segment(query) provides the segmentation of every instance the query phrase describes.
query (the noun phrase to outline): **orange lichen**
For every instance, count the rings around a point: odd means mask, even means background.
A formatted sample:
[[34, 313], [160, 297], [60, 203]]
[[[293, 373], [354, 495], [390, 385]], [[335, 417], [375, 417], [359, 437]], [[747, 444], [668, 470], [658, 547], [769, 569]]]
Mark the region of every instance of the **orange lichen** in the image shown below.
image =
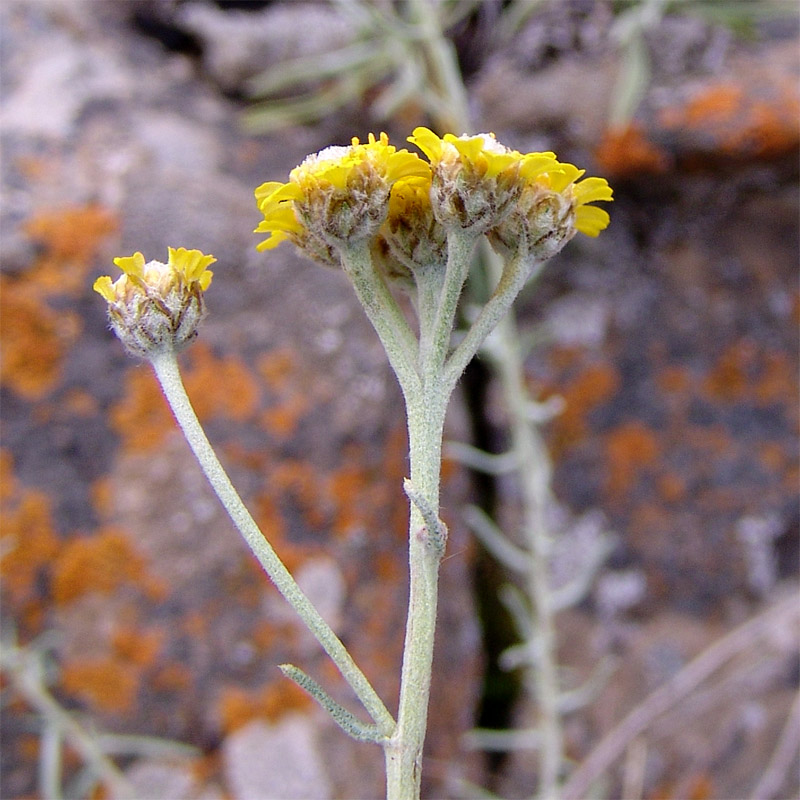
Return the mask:
[[121, 659], [141, 667], [150, 666], [154, 664], [163, 645], [165, 637], [165, 630], [159, 629], [145, 631], [129, 627], [121, 627], [114, 631], [111, 641], [111, 645], [115, 655]]
[[669, 166], [669, 156], [664, 150], [648, 140], [641, 125], [633, 122], [623, 127], [610, 129], [605, 134], [595, 151], [595, 158], [601, 172], [620, 177], [648, 174], [660, 174], [666, 171]]
[[255, 514], [259, 527], [273, 544], [284, 539], [286, 534], [286, 527], [276, 499], [272, 491], [257, 495], [255, 502]]
[[687, 800], [709, 800], [717, 795], [713, 779], [708, 773], [702, 773], [692, 777], [688, 789]]
[[750, 87], [728, 83], [707, 86], [695, 94], [683, 105], [663, 109], [660, 115], [660, 123], [666, 128], [676, 130], [686, 129], [710, 135], [721, 152], [730, 156], [751, 156], [767, 158], [795, 151], [800, 141], [800, 127], [796, 124], [800, 111], [800, 98], [793, 81], [772, 81], [768, 87], [755, 83]]
[[21, 396], [31, 400], [40, 399], [54, 389], [60, 379], [61, 364], [65, 353], [80, 331], [80, 320], [74, 313], [63, 311], [56, 312], [47, 305], [41, 295], [27, 280], [0, 278], [0, 334], [2, 338], [2, 359], [0, 363], [0, 379]]
[[[383, 495], [382, 488], [366, 468], [356, 459], [351, 461], [347, 459], [345, 465], [326, 478], [326, 491], [334, 502], [335, 516], [331, 528], [336, 535], [344, 537], [361, 528], [370, 528], [373, 520], [376, 503], [386, 499]], [[375, 494], [381, 493], [380, 501]]]
[[41, 741], [40, 737], [30, 734], [25, 734], [20, 736], [16, 743], [18, 748], [19, 756], [24, 759], [38, 760], [41, 748]]
[[585, 436], [588, 431], [588, 414], [612, 396], [619, 386], [619, 376], [612, 366], [603, 364], [591, 364], [570, 381], [560, 392], [564, 400], [564, 410], [553, 422], [554, 450], [558, 452], [571, 445]]
[[687, 492], [686, 480], [681, 475], [674, 473], [666, 473], [659, 476], [657, 480], [657, 486], [660, 494], [667, 503], [677, 503], [685, 500]]
[[788, 355], [783, 352], [766, 352], [759, 361], [759, 369], [754, 390], [756, 401], [761, 405], [767, 405], [775, 403], [784, 403], [788, 406], [793, 406], [796, 402], [797, 391], [796, 384], [796, 369], [790, 362]]
[[34, 400], [43, 397], [53, 389], [60, 379], [60, 367], [64, 355], [81, 330], [80, 318], [72, 312], [62, 310], [56, 311], [46, 303], [49, 295], [73, 296], [88, 289], [87, 277], [104, 239], [116, 229], [116, 222], [107, 212], [95, 205], [82, 208], [45, 212], [29, 220], [23, 227], [31, 237], [42, 244], [42, 253], [26, 272], [18, 277], [4, 277], [0, 283], [0, 332], [3, 342], [3, 358], [0, 367], [0, 378], [23, 397]]
[[714, 367], [703, 382], [702, 389], [712, 400], [727, 402], [744, 399], [749, 383], [749, 374], [753, 366], [755, 351], [752, 343], [745, 340], [738, 340], [730, 345], [720, 357]]
[[106, 518], [111, 514], [115, 506], [114, 485], [112, 478], [107, 475], [92, 482], [90, 489], [90, 494], [92, 506], [100, 518]]
[[88, 703], [95, 710], [107, 712], [126, 712], [131, 710], [140, 684], [140, 673], [133, 664], [112, 657], [80, 661], [71, 661], [63, 664], [61, 672], [61, 685], [64, 691], [76, 696]]
[[289, 348], [277, 348], [259, 357], [257, 365], [257, 371], [264, 379], [269, 389], [276, 392], [283, 391], [287, 386], [295, 366], [296, 358]]
[[277, 683], [270, 683], [256, 691], [250, 691], [234, 686], [223, 687], [218, 702], [218, 713], [222, 729], [226, 733], [230, 733], [252, 720], [261, 718], [274, 722], [290, 711], [305, 711], [312, 705], [311, 697], [289, 680]]
[[753, 150], [757, 156], [767, 158], [796, 150], [800, 135], [796, 121], [800, 115], [800, 104], [797, 97], [787, 93], [780, 107], [760, 101], [754, 102], [750, 110], [749, 119], [739, 135], [732, 138], [728, 145], [740, 149], [747, 148]]
[[274, 487], [297, 503], [304, 515], [309, 527], [316, 528], [324, 526], [327, 518], [322, 502], [322, 476], [317, 473], [311, 461], [285, 460], [277, 465], [270, 475], [270, 480]]
[[373, 564], [374, 568], [374, 573], [381, 582], [390, 583], [398, 581], [401, 577], [403, 573], [401, 564], [393, 555], [386, 553], [379, 553], [374, 560]]
[[18, 485], [14, 475], [13, 464], [13, 456], [6, 450], [0, 448], [0, 502], [10, 499], [18, 490]]
[[99, 205], [89, 205], [82, 207], [42, 212], [25, 223], [24, 230], [33, 239], [41, 243], [44, 251], [29, 275], [29, 280], [47, 292], [74, 295], [86, 291], [88, 286], [88, 275], [101, 251], [105, 240], [118, 229], [117, 221], [113, 215]]
[[256, 624], [251, 633], [250, 640], [260, 651], [266, 653], [277, 645], [285, 648], [290, 647], [296, 642], [299, 628], [297, 623], [293, 621], [280, 623], [272, 620], [266, 620]]
[[209, 619], [204, 615], [197, 611], [192, 611], [183, 616], [181, 628], [189, 636], [197, 638], [201, 638], [208, 635], [209, 623]]
[[187, 366], [184, 376], [187, 392], [200, 419], [209, 419], [216, 416], [223, 417], [239, 422], [245, 421], [255, 413], [259, 402], [259, 391], [257, 383], [248, 367], [239, 359], [231, 356], [215, 357], [207, 343], [199, 341], [187, 353]]
[[721, 83], [707, 88], [696, 95], [686, 104], [683, 110], [683, 123], [693, 127], [706, 127], [712, 124], [728, 121], [737, 117], [741, 112], [745, 95], [742, 87], [734, 84]]
[[311, 405], [311, 399], [298, 368], [297, 360], [287, 348], [280, 348], [264, 355], [258, 361], [257, 370], [266, 383], [270, 407], [262, 414], [261, 419], [263, 427], [278, 439], [289, 438], [295, 431], [299, 423]]
[[53, 566], [53, 578], [52, 591], [55, 602], [59, 604], [67, 603], [87, 593], [96, 592], [108, 595], [126, 582], [141, 582], [145, 572], [143, 559], [134, 549], [125, 533], [114, 529], [106, 529], [92, 536], [75, 538], [68, 542], [59, 553]]
[[137, 365], [126, 372], [121, 400], [110, 409], [109, 414], [112, 428], [121, 436], [123, 449], [135, 452], [149, 449], [161, 442], [167, 432], [174, 429], [174, 423], [155, 377], [146, 365]]
[[765, 351], [748, 339], [741, 339], [732, 343], [722, 354], [702, 384], [702, 391], [714, 401], [725, 402], [747, 401], [762, 405], [782, 404], [791, 405], [795, 402], [796, 390], [794, 375], [795, 370], [786, 353], [778, 351]]
[[309, 403], [305, 397], [298, 395], [297, 397], [286, 401], [277, 406], [265, 410], [261, 416], [263, 427], [277, 438], [282, 439], [290, 437], [296, 430], [301, 419], [307, 410]]
[[684, 394], [688, 392], [692, 384], [692, 380], [687, 367], [671, 365], [673, 366], [667, 366], [659, 370], [656, 376], [656, 380], [659, 388], [663, 393], [678, 394]]
[[665, 781], [658, 784], [647, 796], [646, 800], [676, 800], [674, 793], [673, 795], [674, 787], [672, 781]]
[[[391, 537], [398, 541], [404, 541], [406, 536], [408, 507], [399, 494], [392, 492], [392, 487], [401, 486], [405, 475], [407, 446], [407, 434], [404, 425], [398, 425], [388, 435], [385, 446], [379, 476], [387, 499], [378, 510], [378, 515], [384, 536]], [[444, 461], [442, 471], [442, 481], [448, 481], [451, 475], [448, 461]], [[454, 472], [459, 468], [453, 463]]]
[[192, 671], [186, 665], [179, 662], [172, 661], [165, 664], [157, 669], [151, 680], [151, 685], [155, 690], [165, 692], [182, 692], [191, 687], [193, 680]]
[[110, 800], [110, 796], [108, 788], [103, 783], [97, 783], [88, 795], [88, 800]]
[[86, 391], [78, 389], [72, 389], [67, 392], [61, 401], [61, 408], [69, 414], [73, 416], [82, 417], [88, 417], [94, 415], [98, 410], [98, 404], [96, 396]]
[[2, 509], [2, 527], [0, 531], [0, 540], [3, 554], [0, 560], [0, 572], [3, 588], [12, 602], [21, 607], [20, 611], [29, 605], [38, 603], [37, 583], [40, 577], [45, 575], [54, 556], [60, 547], [52, 519], [50, 499], [41, 491], [24, 489], [14, 493], [11, 499], [5, 502]]
[[651, 466], [655, 461], [659, 452], [658, 440], [653, 432], [637, 420], [624, 424], [613, 430], [607, 437], [608, 480], [607, 489], [612, 496], [618, 497], [630, 490], [643, 470]]
[[769, 472], [778, 473], [782, 472], [787, 463], [787, 455], [785, 447], [781, 442], [763, 442], [757, 449], [759, 463]]

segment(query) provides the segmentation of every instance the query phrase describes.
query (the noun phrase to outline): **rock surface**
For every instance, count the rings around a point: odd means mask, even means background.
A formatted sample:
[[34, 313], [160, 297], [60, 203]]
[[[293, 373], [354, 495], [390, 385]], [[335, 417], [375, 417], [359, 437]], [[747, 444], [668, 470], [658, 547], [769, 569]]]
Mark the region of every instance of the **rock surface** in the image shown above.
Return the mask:
[[[241, 132], [239, 95], [246, 81], [293, 49], [284, 32], [305, 23], [316, 52], [347, 40], [348, 26], [319, 24], [331, 7], [296, 3], [252, 4], [248, 12], [200, 2], [8, 1], [0, 7], [2, 182], [2, 504], [4, 629], [52, 652], [58, 700], [103, 731], [164, 737], [195, 746], [188, 764], [141, 755], [124, 764], [134, 785], [178, 797], [380, 797], [384, 787], [380, 748], [352, 743], [275, 668], [288, 660], [312, 674], [344, 705], [358, 711], [355, 699], [264, 577], [217, 504], [173, 423], [148, 368], [126, 358], [106, 327], [103, 305], [89, 287], [118, 254], [164, 257], [167, 246], [197, 247], [218, 257], [202, 339], [181, 358], [188, 390], [237, 487], [280, 554], [312, 594], [391, 709], [396, 703], [406, 601], [405, 435], [401, 399], [381, 349], [343, 276], [308, 263], [286, 246], [266, 256], [255, 253], [253, 187], [284, 176], [309, 153], [383, 126], [360, 107], [311, 126], [259, 137]], [[575, 239], [518, 306], [521, 327], [544, 335], [526, 363], [531, 390], [563, 410], [542, 428], [552, 456], [564, 576], [604, 530], [612, 530], [616, 546], [584, 604], [559, 618], [562, 661], [574, 686], [607, 659], [617, 670], [592, 707], [567, 717], [568, 753], [578, 761], [638, 702], [726, 632], [795, 587], [798, 572], [797, 263], [798, 48], [796, 26], [768, 28], [748, 44], [718, 26], [672, 19], [648, 34], [654, 72], [634, 122], [621, 130], [607, 127], [618, 64], [607, 3], [578, 1], [534, 14], [508, 47], [454, 30], [464, 64], [471, 63], [470, 95], [484, 127], [520, 149], [551, 149], [608, 177], [615, 189], [611, 228], [595, 241]], [[527, 755], [487, 760], [464, 748], [463, 737], [507, 689], [484, 681], [484, 668], [509, 641], [504, 616], [486, 616], [487, 596], [506, 580], [468, 538], [460, 509], [482, 496], [481, 486], [448, 462], [443, 503], [451, 538], [442, 570], [442, 600], [424, 784], [426, 797], [458, 796], [465, 778], [514, 797], [530, 796], [536, 765]], [[796, 677], [796, 648], [773, 635], [738, 654], [707, 693], [660, 720], [642, 768], [642, 797], [730, 798], [755, 786], [782, 730]], [[35, 797], [41, 744], [37, 721], [19, 701], [3, 714], [2, 797]], [[505, 448], [505, 415], [496, 388], [477, 372], [453, 404], [448, 436], [464, 440], [477, 431], [498, 452]], [[498, 480], [489, 509], [510, 531], [519, 520], [518, 490], [511, 480]], [[536, 713], [528, 698], [506, 696], [505, 719], [530, 727]], [[393, 140], [424, 119], [390, 123]], [[791, 775], [773, 796], [789, 796], [798, 789]], [[621, 787], [623, 770], [610, 770], [611, 786]]]

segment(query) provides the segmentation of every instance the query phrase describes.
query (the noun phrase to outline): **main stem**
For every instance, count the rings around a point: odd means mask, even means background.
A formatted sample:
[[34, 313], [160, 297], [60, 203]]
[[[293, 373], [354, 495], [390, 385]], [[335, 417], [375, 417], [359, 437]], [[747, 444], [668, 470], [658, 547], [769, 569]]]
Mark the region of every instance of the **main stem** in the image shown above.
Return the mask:
[[[469, 266], [474, 237], [453, 235], [448, 242], [448, 266], [443, 276], [432, 270], [418, 272], [420, 341], [416, 354], [416, 368], [410, 380], [396, 370], [406, 403], [409, 440], [410, 479], [413, 489], [409, 526], [409, 597], [397, 723], [394, 733], [384, 745], [386, 766], [388, 800], [418, 800], [420, 793], [423, 749], [427, 725], [438, 595], [438, 573], [443, 547], [441, 527], [438, 522], [442, 440], [445, 416], [452, 387], [447, 385], [444, 370], [457, 303]], [[438, 530], [428, 530], [432, 514]]]
[[[417, 800], [420, 795], [422, 753], [427, 725], [438, 592], [438, 573], [441, 554], [433, 532], [428, 531], [419, 508], [412, 501], [410, 511], [409, 536], [409, 599], [397, 724], [394, 733], [384, 747], [385, 751], [387, 783], [387, 800]], [[437, 381], [415, 396], [406, 396], [409, 438], [410, 478], [416, 492], [438, 516], [441, 447], [447, 399]]]

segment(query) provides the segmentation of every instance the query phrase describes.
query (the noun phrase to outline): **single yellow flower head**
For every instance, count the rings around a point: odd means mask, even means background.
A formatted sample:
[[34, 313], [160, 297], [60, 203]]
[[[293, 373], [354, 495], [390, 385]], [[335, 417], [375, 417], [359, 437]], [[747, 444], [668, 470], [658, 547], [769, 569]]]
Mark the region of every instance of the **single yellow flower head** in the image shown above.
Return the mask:
[[557, 164], [554, 153], [536, 153], [524, 155], [499, 143], [491, 133], [457, 137], [449, 133], [440, 138], [427, 128], [417, 127], [408, 141], [417, 145], [430, 160], [433, 173], [431, 197], [434, 215], [444, 227], [456, 227], [482, 233], [499, 223], [520, 195], [527, 178]]
[[609, 225], [610, 217], [605, 210], [590, 204], [599, 201], [613, 201], [613, 191], [604, 178], [592, 177], [579, 180], [585, 172], [568, 163], [557, 162], [554, 168], [536, 171], [528, 177], [520, 197], [512, 211], [502, 223], [487, 233], [493, 248], [506, 258], [511, 257], [523, 246], [534, 261], [543, 261], [555, 255], [578, 231], [594, 238]]
[[429, 175], [424, 177], [410, 177], [399, 180], [392, 188], [387, 217], [379, 231], [375, 250], [380, 257], [379, 263], [387, 277], [394, 278], [398, 274], [403, 278], [421, 269], [444, 269], [447, 261], [447, 249], [446, 230], [435, 219], [430, 199], [431, 179]]
[[146, 262], [140, 251], [131, 256], [115, 258], [114, 262], [124, 273], [114, 282], [110, 276], [100, 276], [92, 286], [108, 303], [108, 313], [112, 328], [131, 353], [145, 358], [165, 349], [178, 350], [196, 336], [199, 323], [205, 315], [204, 291], [209, 287], [214, 274], [206, 268], [217, 259], [213, 256], [194, 250], [168, 248], [167, 264], [157, 261]]
[[269, 238], [257, 246], [259, 250], [271, 249], [286, 240], [292, 241], [314, 259], [330, 265], [338, 265], [338, 248], [374, 236], [386, 216], [391, 188], [397, 181], [414, 176], [425, 178], [430, 172], [429, 165], [413, 153], [390, 146], [387, 135], [383, 132], [378, 139], [372, 133], [365, 144], [354, 137], [350, 146], [332, 146], [308, 157], [291, 172], [287, 183], [268, 182], [256, 189], [256, 199], [264, 219], [254, 232], [270, 234]]

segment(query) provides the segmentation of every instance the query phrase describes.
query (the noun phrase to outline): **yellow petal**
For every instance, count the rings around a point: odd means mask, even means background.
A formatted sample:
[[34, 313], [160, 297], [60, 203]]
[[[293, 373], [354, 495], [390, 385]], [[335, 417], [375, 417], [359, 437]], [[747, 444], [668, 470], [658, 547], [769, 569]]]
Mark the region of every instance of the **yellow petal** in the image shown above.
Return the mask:
[[263, 232], [275, 230], [282, 230], [288, 232], [300, 232], [303, 227], [296, 217], [293, 208], [289, 205], [285, 205], [264, 211], [264, 219], [256, 230], [256, 232]]
[[443, 149], [443, 142], [437, 135], [427, 128], [418, 126], [407, 140], [418, 147], [428, 158], [432, 163], [436, 163], [441, 160]]
[[126, 257], [119, 257], [113, 259], [114, 264], [127, 274], [141, 278], [144, 274], [145, 259], [142, 253], [137, 251], [132, 256]]
[[520, 170], [520, 175], [525, 180], [531, 180], [543, 173], [552, 171], [558, 172], [557, 163], [555, 154], [551, 152], [541, 152], [539, 153], [531, 153], [523, 155]]
[[116, 297], [113, 288], [113, 284], [110, 276], [102, 276], [97, 278], [93, 285], [93, 289], [109, 302], [116, 302]]
[[595, 237], [608, 226], [610, 219], [609, 214], [604, 210], [596, 206], [582, 205], [575, 210], [575, 225], [577, 230], [591, 237]]
[[575, 199], [579, 204], [583, 204], [598, 201], [613, 201], [613, 193], [611, 188], [605, 179], [597, 177], [589, 177], [575, 184], [573, 191]]
[[557, 162], [558, 171], [549, 172], [550, 176], [551, 188], [557, 192], [561, 192], [568, 186], [584, 174], [585, 170], [581, 170], [572, 164]]
[[[270, 237], [256, 246], [257, 251], [261, 252], [275, 248], [290, 237], [282, 231], [274, 231]], [[255, 232], [261, 232], [257, 228]]]
[[256, 188], [254, 193], [257, 201], [259, 204], [265, 199], [273, 194], [279, 189], [286, 185], [286, 184], [276, 181], [268, 181]]
[[386, 179], [391, 185], [399, 180], [414, 177], [418, 178], [429, 179], [431, 173], [429, 164], [428, 164], [416, 155], [404, 149], [391, 155], [387, 161]]
[[206, 255], [199, 250], [188, 250], [184, 248], [175, 249], [170, 247], [168, 250], [168, 265], [175, 271], [180, 273], [188, 280], [198, 280], [208, 265], [217, 261], [213, 255]]

